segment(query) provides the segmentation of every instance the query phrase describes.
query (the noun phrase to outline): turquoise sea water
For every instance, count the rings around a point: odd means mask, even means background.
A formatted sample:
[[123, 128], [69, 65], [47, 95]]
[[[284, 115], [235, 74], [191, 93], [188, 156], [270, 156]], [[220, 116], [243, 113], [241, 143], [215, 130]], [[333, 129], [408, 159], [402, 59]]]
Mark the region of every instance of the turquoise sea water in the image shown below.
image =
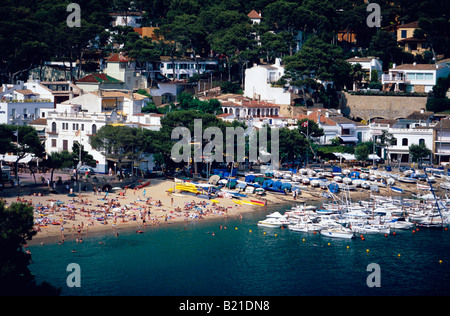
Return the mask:
[[[243, 216], [243, 220], [233, 218], [158, 227], [147, 227], [142, 235], [133, 231], [123, 232], [116, 238], [112, 232], [101, 235], [84, 237], [83, 244], [68, 240], [62, 245], [51, 243], [30, 246], [33, 263], [29, 266], [39, 282], [45, 280], [62, 289], [62, 295], [141, 295], [164, 296], [239, 296], [358, 295], [450, 295], [450, 230], [421, 229], [414, 234], [410, 231], [399, 231], [386, 237], [382, 235], [366, 235], [364, 239], [343, 240], [326, 238], [318, 234], [293, 232], [288, 230], [256, 227], [257, 220], [264, 219], [269, 210], [263, 210]], [[68, 288], [66, 280], [72, 271], [65, 271], [70, 263], [77, 263], [80, 268], [81, 287]], [[366, 271], [371, 262], [379, 265], [380, 287], [369, 287], [366, 281], [373, 270]]]

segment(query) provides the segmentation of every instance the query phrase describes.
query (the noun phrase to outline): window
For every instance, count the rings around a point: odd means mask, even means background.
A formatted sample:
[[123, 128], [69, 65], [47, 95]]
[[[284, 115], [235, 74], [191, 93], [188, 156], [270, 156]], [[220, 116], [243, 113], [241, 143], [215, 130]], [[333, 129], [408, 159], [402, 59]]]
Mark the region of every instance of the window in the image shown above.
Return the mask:
[[92, 127], [92, 135], [96, 135], [97, 129], [96, 124], [93, 124]]
[[409, 44], [410, 46], [410, 50], [415, 51], [413, 50], [417, 50], [417, 43], [411, 43]]
[[424, 80], [433, 80], [433, 73], [425, 73], [424, 76]]
[[407, 30], [401, 30], [401, 38], [406, 38], [407, 36]]
[[419, 145], [421, 145], [425, 146], [425, 140], [423, 139], [419, 139]]
[[68, 123], [62, 123], [62, 129], [64, 130], [68, 130], [69, 128]]
[[424, 74], [422, 73], [417, 73], [416, 75], [416, 79], [419, 80], [423, 80], [424, 78]]
[[53, 147], [57, 147], [57, 140], [56, 139], [52, 139], [51, 146]]
[[407, 138], [403, 138], [402, 141], [402, 146], [408, 146], [408, 139]]
[[406, 74], [407, 80], [412, 80], [416, 79], [416, 74], [414, 73], [408, 73]]
[[65, 140], [64, 138], [63, 143], [63, 150], [67, 151], [68, 149], [68, 140]]
[[52, 130], [50, 130], [54, 133], [56, 133], [57, 126], [56, 122], [52, 122]]

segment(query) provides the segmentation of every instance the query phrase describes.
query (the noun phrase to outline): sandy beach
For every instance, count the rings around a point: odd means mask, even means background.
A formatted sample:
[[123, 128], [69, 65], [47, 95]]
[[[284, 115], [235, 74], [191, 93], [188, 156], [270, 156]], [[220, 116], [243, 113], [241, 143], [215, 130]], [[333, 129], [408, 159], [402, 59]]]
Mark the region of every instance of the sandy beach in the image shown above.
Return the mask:
[[[37, 234], [30, 243], [53, 241], [58, 242], [69, 239], [81, 239], [99, 233], [118, 233], [124, 229], [143, 231], [148, 227], [193, 221], [200, 221], [228, 216], [232, 217], [245, 216], [245, 213], [260, 210], [266, 206], [252, 205], [240, 205], [228, 198], [214, 198], [218, 203], [191, 195], [177, 193], [171, 195], [168, 190], [175, 187], [175, 182], [163, 179], [152, 179], [151, 184], [143, 188], [114, 190], [108, 193], [102, 192], [82, 192], [81, 196], [69, 196], [65, 194], [47, 194], [40, 196], [34, 194], [6, 197], [7, 205], [18, 201], [29, 204], [35, 207], [35, 219]], [[291, 194], [283, 195], [269, 193], [263, 196], [253, 196], [248, 198], [254, 200], [265, 201], [268, 206], [285, 203], [315, 203], [328, 200], [321, 196], [322, 189], [311, 189], [303, 192], [295, 200]], [[359, 189], [349, 193], [352, 201], [366, 200], [370, 198], [370, 190]], [[397, 187], [403, 188], [408, 196], [412, 193], [417, 193], [416, 186], [404, 183], [397, 183]], [[387, 188], [380, 187], [380, 195], [387, 195], [392, 194]], [[35, 190], [39, 192], [44, 190]]]

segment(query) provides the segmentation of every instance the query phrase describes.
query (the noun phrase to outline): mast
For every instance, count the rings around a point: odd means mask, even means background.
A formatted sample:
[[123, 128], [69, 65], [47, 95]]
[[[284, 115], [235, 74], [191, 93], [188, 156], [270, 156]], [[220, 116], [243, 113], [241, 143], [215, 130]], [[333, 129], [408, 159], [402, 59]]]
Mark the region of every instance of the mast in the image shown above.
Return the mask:
[[443, 227], [443, 218], [442, 213], [440, 209], [438, 201], [435, 194], [434, 189], [431, 184], [430, 179], [429, 181], [428, 175], [426, 169], [424, 169], [424, 172], [426, 176], [427, 181], [430, 187], [430, 189], [433, 195], [435, 202], [437, 208], [441, 219], [441, 223]]

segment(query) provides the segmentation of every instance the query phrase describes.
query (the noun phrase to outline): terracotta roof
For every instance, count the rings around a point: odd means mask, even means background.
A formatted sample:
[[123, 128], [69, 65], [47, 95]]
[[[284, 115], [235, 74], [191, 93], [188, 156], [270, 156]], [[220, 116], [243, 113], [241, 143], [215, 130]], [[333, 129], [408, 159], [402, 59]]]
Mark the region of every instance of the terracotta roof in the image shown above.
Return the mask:
[[375, 57], [370, 57], [372, 56], [364, 57], [355, 57], [357, 56], [350, 58], [345, 61], [350, 62], [370, 62], [374, 59], [378, 59]]
[[124, 56], [123, 55], [118, 53], [115, 53], [110, 56], [109, 57], [106, 61], [107, 62], [129, 62], [129, 59]]
[[435, 131], [436, 130], [440, 130], [441, 128], [441, 123], [442, 125], [442, 129], [450, 129], [450, 119], [446, 118], [448, 119], [443, 119], [434, 126]]
[[398, 26], [399, 30], [401, 28], [417, 28], [419, 27], [418, 22], [419, 21], [416, 21], [412, 22], [401, 25]]
[[419, 111], [414, 111], [406, 117], [406, 119], [411, 120], [426, 120], [433, 116], [434, 114], [434, 112], [428, 111], [423, 112], [423, 113]]
[[252, 19], [262, 19], [261, 15], [259, 13], [254, 10], [252, 10], [248, 15], [249, 18]]
[[431, 70], [435, 70], [437, 69], [435, 64], [415, 64], [417, 65], [411, 64], [403, 64], [396, 66], [397, 67], [392, 70]]
[[91, 74], [79, 79], [76, 81], [77, 83], [81, 82], [90, 83], [88, 82], [95, 83], [117, 83], [122, 82], [105, 74]]
[[47, 123], [47, 119], [43, 118], [38, 118], [40, 119], [37, 119], [33, 121], [30, 122], [29, 125], [45, 125], [46, 127]]
[[39, 95], [37, 94], [32, 91], [28, 89], [23, 89], [21, 90], [15, 90], [15, 92], [25, 95]]

